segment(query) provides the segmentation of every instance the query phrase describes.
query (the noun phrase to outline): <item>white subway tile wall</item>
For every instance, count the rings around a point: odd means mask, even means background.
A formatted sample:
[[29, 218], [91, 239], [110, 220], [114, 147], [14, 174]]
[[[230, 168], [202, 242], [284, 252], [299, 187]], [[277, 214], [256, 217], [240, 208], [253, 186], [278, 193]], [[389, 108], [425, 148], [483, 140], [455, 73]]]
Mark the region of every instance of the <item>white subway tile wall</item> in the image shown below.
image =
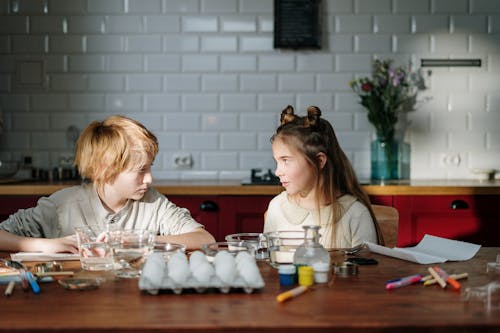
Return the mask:
[[[0, 0], [0, 107], [3, 123], [0, 139], [0, 159], [19, 159], [30, 154], [35, 166], [45, 168], [57, 167], [60, 157], [73, 153], [65, 132], [71, 125], [81, 129], [91, 121], [113, 114], [125, 114], [142, 122], [158, 136], [161, 150], [153, 168], [155, 177], [166, 179], [248, 179], [251, 168], [274, 169], [270, 138], [278, 123], [280, 112], [289, 103], [303, 113], [308, 105], [317, 104], [335, 127], [340, 142], [360, 178], [370, 178], [370, 142], [374, 134], [365, 112], [347, 83], [354, 78], [369, 75], [373, 58], [392, 58], [400, 64], [419, 64], [422, 58], [478, 58], [482, 60], [481, 68], [429, 68], [427, 82], [430, 88], [420, 96], [430, 98], [409, 114], [410, 127], [406, 137], [412, 146], [411, 178], [472, 178], [472, 168], [500, 168], [500, 92], [498, 86], [500, 67], [500, 0], [321, 0], [322, 47], [318, 50], [273, 49], [273, 0]], [[32, 77], [23, 72], [23, 79], [35, 84], [23, 85], [19, 80], [20, 68], [29, 63], [43, 72]], [[173, 160], [179, 155], [192, 157], [192, 168], [178, 168]]]

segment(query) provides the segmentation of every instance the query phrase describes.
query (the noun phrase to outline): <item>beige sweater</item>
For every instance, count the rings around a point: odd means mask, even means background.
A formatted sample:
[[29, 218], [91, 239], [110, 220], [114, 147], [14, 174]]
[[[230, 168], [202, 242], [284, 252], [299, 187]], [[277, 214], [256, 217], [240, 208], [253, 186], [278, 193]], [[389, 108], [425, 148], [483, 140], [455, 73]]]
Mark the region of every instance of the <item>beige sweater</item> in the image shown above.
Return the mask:
[[335, 223], [331, 223], [332, 210], [332, 206], [323, 207], [320, 211], [304, 209], [288, 199], [287, 191], [284, 191], [272, 199], [268, 207], [264, 228], [264, 232], [291, 230], [303, 230], [302, 225], [321, 225], [320, 234], [321, 234], [320, 243], [327, 248], [345, 248], [352, 247], [366, 241], [377, 243], [377, 236], [375, 226], [368, 209], [354, 197], [350, 195], [344, 195], [338, 199], [339, 204], [343, 207], [343, 214], [339, 220]]

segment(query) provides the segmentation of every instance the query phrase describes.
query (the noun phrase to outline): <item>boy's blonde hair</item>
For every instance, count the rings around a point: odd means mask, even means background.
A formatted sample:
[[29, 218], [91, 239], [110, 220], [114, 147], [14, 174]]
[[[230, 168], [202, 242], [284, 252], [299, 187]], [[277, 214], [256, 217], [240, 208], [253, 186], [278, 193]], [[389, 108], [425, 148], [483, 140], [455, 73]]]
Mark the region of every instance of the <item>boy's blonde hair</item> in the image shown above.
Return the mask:
[[101, 186], [107, 183], [112, 183], [121, 172], [129, 170], [140, 170], [147, 165], [152, 163], [158, 152], [158, 141], [156, 137], [140, 123], [132, 119], [118, 115], [108, 117], [103, 121], [95, 121], [91, 123], [83, 130], [78, 139], [76, 145], [75, 159], [74, 163], [83, 179], [91, 181], [97, 186]]

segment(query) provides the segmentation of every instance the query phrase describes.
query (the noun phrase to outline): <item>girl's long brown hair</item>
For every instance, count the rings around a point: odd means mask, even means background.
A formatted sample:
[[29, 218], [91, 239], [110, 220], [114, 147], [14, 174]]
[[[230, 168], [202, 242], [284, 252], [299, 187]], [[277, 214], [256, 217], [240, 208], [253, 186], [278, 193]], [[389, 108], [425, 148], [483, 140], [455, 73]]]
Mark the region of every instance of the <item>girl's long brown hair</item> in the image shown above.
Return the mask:
[[[271, 139], [271, 143], [278, 138], [284, 142], [292, 145], [302, 153], [316, 174], [316, 198], [323, 198], [324, 202], [317, 202], [317, 210], [323, 204], [331, 204], [333, 209], [333, 219], [332, 223], [336, 223], [343, 214], [341, 206], [337, 202], [337, 198], [345, 194], [351, 194], [367, 207], [374, 222], [379, 244], [385, 244], [368, 196], [363, 190], [358, 180], [354, 170], [349, 160], [341, 148], [336, 137], [333, 127], [329, 122], [321, 117], [321, 110], [316, 106], [307, 107], [307, 116], [299, 116], [295, 114], [292, 106], [288, 105], [281, 113], [280, 125]], [[328, 157], [325, 165], [322, 169], [316, 154], [323, 153]]]

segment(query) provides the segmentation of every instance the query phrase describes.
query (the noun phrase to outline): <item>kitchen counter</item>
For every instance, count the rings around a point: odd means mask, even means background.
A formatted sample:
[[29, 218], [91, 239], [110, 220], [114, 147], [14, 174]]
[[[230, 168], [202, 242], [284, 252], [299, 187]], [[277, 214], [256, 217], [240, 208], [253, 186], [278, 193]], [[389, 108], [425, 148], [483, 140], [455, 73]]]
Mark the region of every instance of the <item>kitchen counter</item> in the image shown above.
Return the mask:
[[[500, 180], [405, 180], [397, 181], [378, 182], [362, 181], [363, 187], [368, 195], [500, 195]], [[159, 180], [154, 182], [153, 186], [165, 195], [275, 195], [284, 190], [280, 185], [242, 185], [237, 181], [183, 181]], [[47, 182], [34, 181], [14, 181], [0, 183], [0, 195], [48, 195], [66, 187], [78, 184], [78, 181]]]

